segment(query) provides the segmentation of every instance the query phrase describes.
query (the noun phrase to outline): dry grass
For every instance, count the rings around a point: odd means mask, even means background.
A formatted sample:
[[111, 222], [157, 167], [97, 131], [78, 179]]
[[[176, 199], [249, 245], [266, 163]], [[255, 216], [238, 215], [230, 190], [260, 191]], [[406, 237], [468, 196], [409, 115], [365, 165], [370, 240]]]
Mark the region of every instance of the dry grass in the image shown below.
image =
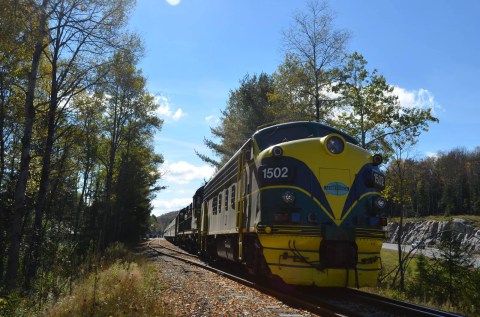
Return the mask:
[[169, 310], [162, 301], [160, 297], [161, 290], [160, 275], [154, 264], [138, 260], [133, 262], [125, 262], [117, 261], [106, 268], [99, 267], [76, 285], [73, 290], [71, 295], [64, 298], [46, 308], [40, 316], [58, 317], [69, 316], [152, 316], [170, 316]]

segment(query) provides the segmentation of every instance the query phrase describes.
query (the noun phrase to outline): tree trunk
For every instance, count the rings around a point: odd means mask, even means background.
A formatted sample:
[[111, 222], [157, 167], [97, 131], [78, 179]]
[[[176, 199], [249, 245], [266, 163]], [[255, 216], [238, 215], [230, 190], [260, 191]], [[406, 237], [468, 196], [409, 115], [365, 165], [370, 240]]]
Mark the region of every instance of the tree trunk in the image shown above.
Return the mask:
[[28, 84], [25, 103], [25, 116], [21, 155], [20, 168], [14, 196], [14, 207], [10, 230], [10, 245], [8, 253], [6, 285], [8, 291], [14, 290], [17, 286], [19, 263], [22, 221], [25, 211], [25, 197], [31, 159], [30, 154], [33, 127], [35, 119], [35, 112], [34, 101], [38, 70], [43, 49], [44, 41], [47, 35], [46, 23], [47, 21], [47, 6], [50, 0], [43, 0], [40, 10], [40, 21], [38, 27], [38, 36], [32, 57], [32, 62], [30, 71], [28, 75]]
[[[32, 239], [29, 246], [30, 252], [30, 261], [29, 263], [25, 281], [25, 288], [30, 290], [31, 281], [35, 278], [38, 266], [40, 251], [43, 240], [42, 223], [45, 212], [51, 167], [51, 157], [54, 143], [55, 125], [57, 106], [57, 100], [56, 83], [52, 81], [52, 89], [48, 115], [48, 132], [44, 150], [42, 167], [37, 204], [35, 211], [34, 229]], [[53, 72], [55, 75], [55, 67], [53, 67]]]
[[[2, 191], [3, 179], [5, 171], [5, 151], [4, 132], [5, 112], [6, 102], [4, 94], [3, 79], [1, 85], [0, 89], [2, 92], [2, 94], [0, 102], [0, 194]], [[0, 206], [0, 217], [3, 217], [3, 213], [1, 205]]]
[[105, 191], [105, 195], [103, 215], [101, 218], [101, 226], [99, 242], [99, 247], [101, 251], [110, 243], [109, 227], [108, 225], [111, 219], [112, 206], [111, 203], [112, 190], [113, 178], [113, 173], [115, 162], [116, 148], [112, 137], [109, 158], [109, 163], [107, 169], [106, 182]]
[[[5, 150], [4, 133], [5, 111], [6, 103], [5, 88], [3, 74], [0, 74], [2, 76], [0, 84], [1, 97], [0, 104], [0, 199], [4, 201], [0, 203], [0, 259], [3, 259], [5, 255], [5, 232], [7, 228], [6, 221], [7, 216], [5, 209], [5, 201], [2, 197], [3, 179], [5, 171]], [[4, 267], [4, 261], [2, 260], [0, 263], [0, 281], [3, 281]]]

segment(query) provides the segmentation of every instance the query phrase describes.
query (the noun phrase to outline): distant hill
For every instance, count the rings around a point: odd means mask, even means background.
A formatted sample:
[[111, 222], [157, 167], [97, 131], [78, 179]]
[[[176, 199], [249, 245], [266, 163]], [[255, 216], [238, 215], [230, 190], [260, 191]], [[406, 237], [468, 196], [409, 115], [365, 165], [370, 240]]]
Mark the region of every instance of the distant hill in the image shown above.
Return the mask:
[[157, 222], [156, 229], [157, 232], [163, 232], [167, 225], [174, 219], [178, 212], [179, 211], [175, 211], [164, 214], [160, 215], [161, 216], [156, 217]]

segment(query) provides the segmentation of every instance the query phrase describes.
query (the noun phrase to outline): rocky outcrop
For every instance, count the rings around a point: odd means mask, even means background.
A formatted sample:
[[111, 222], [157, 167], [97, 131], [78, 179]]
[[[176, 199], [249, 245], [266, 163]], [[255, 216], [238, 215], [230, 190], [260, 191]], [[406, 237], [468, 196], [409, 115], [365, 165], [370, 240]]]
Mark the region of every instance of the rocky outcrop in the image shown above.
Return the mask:
[[[424, 241], [426, 246], [434, 247], [439, 244], [442, 236], [446, 234], [446, 232], [452, 232], [455, 238], [459, 238], [462, 242], [462, 244], [468, 245], [474, 253], [480, 253], [480, 229], [473, 227], [469, 221], [464, 219], [454, 219], [451, 221], [424, 221], [408, 222], [404, 223], [403, 236], [404, 234], [403, 244], [410, 244], [415, 241], [418, 240]], [[388, 225], [389, 236], [385, 242], [396, 243], [398, 235], [399, 223], [393, 222]]]

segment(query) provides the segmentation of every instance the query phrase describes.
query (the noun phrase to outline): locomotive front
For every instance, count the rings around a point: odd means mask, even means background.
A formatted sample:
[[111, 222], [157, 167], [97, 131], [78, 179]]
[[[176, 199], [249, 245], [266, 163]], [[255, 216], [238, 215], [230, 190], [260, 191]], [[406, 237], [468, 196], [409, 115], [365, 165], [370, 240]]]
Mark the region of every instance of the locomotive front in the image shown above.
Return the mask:
[[358, 146], [356, 141], [348, 135], [327, 126], [311, 122], [295, 122], [262, 129], [253, 136], [254, 147], [256, 154], [255, 166], [258, 184], [257, 199], [257, 222], [256, 229], [266, 263], [271, 273], [279, 277], [288, 284], [342, 287], [346, 286], [355, 287], [370, 286], [375, 284], [381, 266], [380, 252], [385, 234], [386, 218], [382, 217], [385, 209], [385, 201], [380, 193], [384, 186], [384, 177], [378, 167], [381, 162], [381, 156], [373, 155]]

